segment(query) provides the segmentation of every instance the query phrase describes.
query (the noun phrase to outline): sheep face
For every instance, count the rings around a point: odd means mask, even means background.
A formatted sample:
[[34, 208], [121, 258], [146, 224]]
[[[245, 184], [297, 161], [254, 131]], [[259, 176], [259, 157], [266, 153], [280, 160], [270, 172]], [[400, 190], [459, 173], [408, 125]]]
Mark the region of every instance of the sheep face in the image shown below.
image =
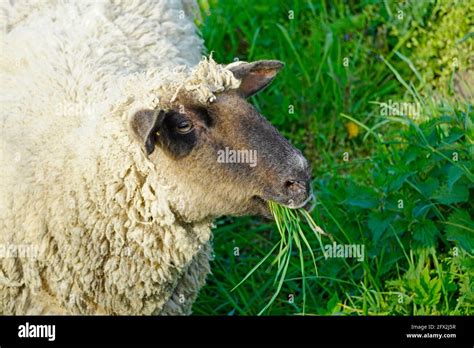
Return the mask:
[[284, 65], [277, 61], [259, 61], [252, 63], [245, 63], [229, 67], [235, 77], [241, 80], [240, 88], [219, 92], [213, 101], [205, 104], [199, 103], [184, 94], [179, 95], [172, 110], [166, 111], [139, 111], [132, 121], [132, 127], [142, 140], [150, 159], [155, 162], [161, 173], [173, 185], [169, 194], [173, 208], [188, 220], [193, 220], [228, 215], [260, 214], [269, 217], [266, 201], [271, 200], [292, 208], [307, 207], [311, 198], [310, 181], [310, 167], [300, 151], [293, 147], [246, 99], [266, 87]]

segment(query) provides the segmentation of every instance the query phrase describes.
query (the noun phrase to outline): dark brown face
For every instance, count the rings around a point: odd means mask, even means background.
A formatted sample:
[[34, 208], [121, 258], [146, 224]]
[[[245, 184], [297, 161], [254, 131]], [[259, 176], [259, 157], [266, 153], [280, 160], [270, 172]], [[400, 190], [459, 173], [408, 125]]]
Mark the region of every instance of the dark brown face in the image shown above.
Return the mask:
[[[238, 90], [230, 90], [216, 95], [216, 100], [205, 105], [198, 104], [183, 97], [178, 98], [175, 109], [165, 112], [144, 112], [135, 118], [136, 124], [131, 126], [139, 133], [143, 128], [148, 135], [144, 137], [145, 148], [151, 156], [156, 156], [156, 161], [168, 169], [166, 175], [172, 177], [177, 184], [174, 192], [178, 197], [186, 196], [190, 206], [201, 212], [200, 217], [207, 216], [254, 214], [270, 215], [266, 201], [271, 200], [292, 208], [308, 206], [311, 195], [310, 183], [311, 173], [308, 163], [299, 150], [295, 148], [263, 117], [245, 99], [267, 86], [282, 66], [278, 61], [262, 61], [238, 66], [232, 73], [243, 82]], [[186, 207], [181, 201], [175, 204]]]

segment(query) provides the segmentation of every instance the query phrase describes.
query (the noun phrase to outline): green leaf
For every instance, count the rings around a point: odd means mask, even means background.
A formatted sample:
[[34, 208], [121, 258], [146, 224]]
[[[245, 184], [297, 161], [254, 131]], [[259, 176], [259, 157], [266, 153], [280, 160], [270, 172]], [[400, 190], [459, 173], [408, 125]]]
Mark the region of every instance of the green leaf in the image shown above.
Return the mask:
[[428, 213], [429, 211], [435, 204], [430, 201], [422, 201], [418, 203], [415, 206], [412, 211], [412, 216], [415, 218], [419, 218], [424, 215]]
[[328, 302], [326, 307], [327, 309], [327, 313], [325, 314], [333, 314], [338, 311], [339, 307], [339, 303], [340, 301], [337, 293], [336, 291]]
[[469, 195], [469, 188], [464, 184], [459, 182], [454, 184], [452, 188], [449, 188], [448, 185], [443, 185], [437, 192], [433, 198], [439, 202], [443, 204], [450, 204], [463, 202], [467, 202]]
[[448, 170], [448, 181], [447, 181], [449, 190], [452, 190], [453, 185], [460, 179], [464, 172], [463, 171], [459, 166], [451, 165]]
[[419, 157], [422, 157], [421, 148], [416, 146], [410, 145], [405, 151], [403, 155], [402, 159], [405, 164], [409, 164], [410, 163]]
[[436, 178], [431, 177], [426, 180], [427, 181], [422, 182], [418, 182], [417, 186], [422, 193], [426, 198], [431, 198], [433, 194], [439, 187], [439, 180]]
[[440, 300], [441, 294], [442, 282], [436, 277], [431, 280], [430, 273], [428, 265], [420, 274], [419, 281], [416, 285], [414, 289], [415, 295], [414, 302], [420, 305], [435, 306]]
[[451, 129], [449, 136], [446, 137], [443, 141], [449, 144], [451, 144], [455, 142], [464, 136], [464, 132], [460, 129], [458, 128], [455, 128]]
[[379, 202], [376, 194], [373, 190], [368, 187], [358, 185], [350, 188], [349, 193], [350, 197], [347, 199], [346, 203], [350, 205], [368, 209], [373, 208], [377, 206]]
[[[424, 129], [425, 137], [428, 142], [428, 144], [434, 147], [436, 147], [439, 143], [439, 138], [438, 133], [435, 127], [430, 127], [426, 129]], [[426, 124], [429, 125], [429, 123]]]
[[390, 182], [389, 187], [389, 192], [396, 191], [400, 189], [405, 182], [407, 178], [408, 178], [417, 172], [408, 172], [410, 173], [401, 174], [397, 176], [396, 176], [394, 180]]
[[474, 223], [470, 216], [468, 212], [461, 210], [455, 210], [449, 217], [445, 224], [445, 230], [446, 236], [448, 240], [453, 241], [460, 245], [465, 250], [472, 253], [474, 248]]
[[423, 220], [415, 225], [413, 229], [413, 237], [418, 243], [420, 245], [424, 247], [430, 247], [435, 246], [438, 233], [439, 233], [437, 228], [433, 221], [429, 220]]
[[374, 243], [377, 243], [384, 232], [388, 227], [391, 223], [392, 219], [386, 214], [379, 212], [375, 211], [377, 212], [373, 212], [369, 213], [368, 226], [372, 234], [372, 237], [374, 241]]

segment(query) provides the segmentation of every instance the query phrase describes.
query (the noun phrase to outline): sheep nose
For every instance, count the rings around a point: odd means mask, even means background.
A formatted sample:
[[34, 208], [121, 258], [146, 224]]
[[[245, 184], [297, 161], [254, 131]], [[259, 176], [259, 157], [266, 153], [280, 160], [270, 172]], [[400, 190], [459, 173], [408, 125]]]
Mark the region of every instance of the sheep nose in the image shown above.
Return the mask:
[[293, 179], [289, 179], [284, 182], [285, 190], [285, 194], [286, 198], [284, 203], [291, 208], [298, 208], [302, 207], [310, 200], [311, 194], [310, 184], [310, 180]]
[[308, 189], [308, 183], [309, 182], [301, 180], [292, 179], [285, 181], [285, 186], [288, 190], [290, 193], [298, 195], [298, 194], [305, 193]]

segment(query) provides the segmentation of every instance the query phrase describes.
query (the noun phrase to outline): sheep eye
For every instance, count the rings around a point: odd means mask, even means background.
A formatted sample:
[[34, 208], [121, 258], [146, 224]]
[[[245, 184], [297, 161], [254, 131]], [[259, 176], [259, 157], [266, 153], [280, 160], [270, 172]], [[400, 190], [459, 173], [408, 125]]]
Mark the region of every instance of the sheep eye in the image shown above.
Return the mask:
[[176, 131], [181, 134], [186, 134], [190, 132], [193, 128], [193, 124], [191, 122], [187, 121], [180, 121], [176, 126]]

